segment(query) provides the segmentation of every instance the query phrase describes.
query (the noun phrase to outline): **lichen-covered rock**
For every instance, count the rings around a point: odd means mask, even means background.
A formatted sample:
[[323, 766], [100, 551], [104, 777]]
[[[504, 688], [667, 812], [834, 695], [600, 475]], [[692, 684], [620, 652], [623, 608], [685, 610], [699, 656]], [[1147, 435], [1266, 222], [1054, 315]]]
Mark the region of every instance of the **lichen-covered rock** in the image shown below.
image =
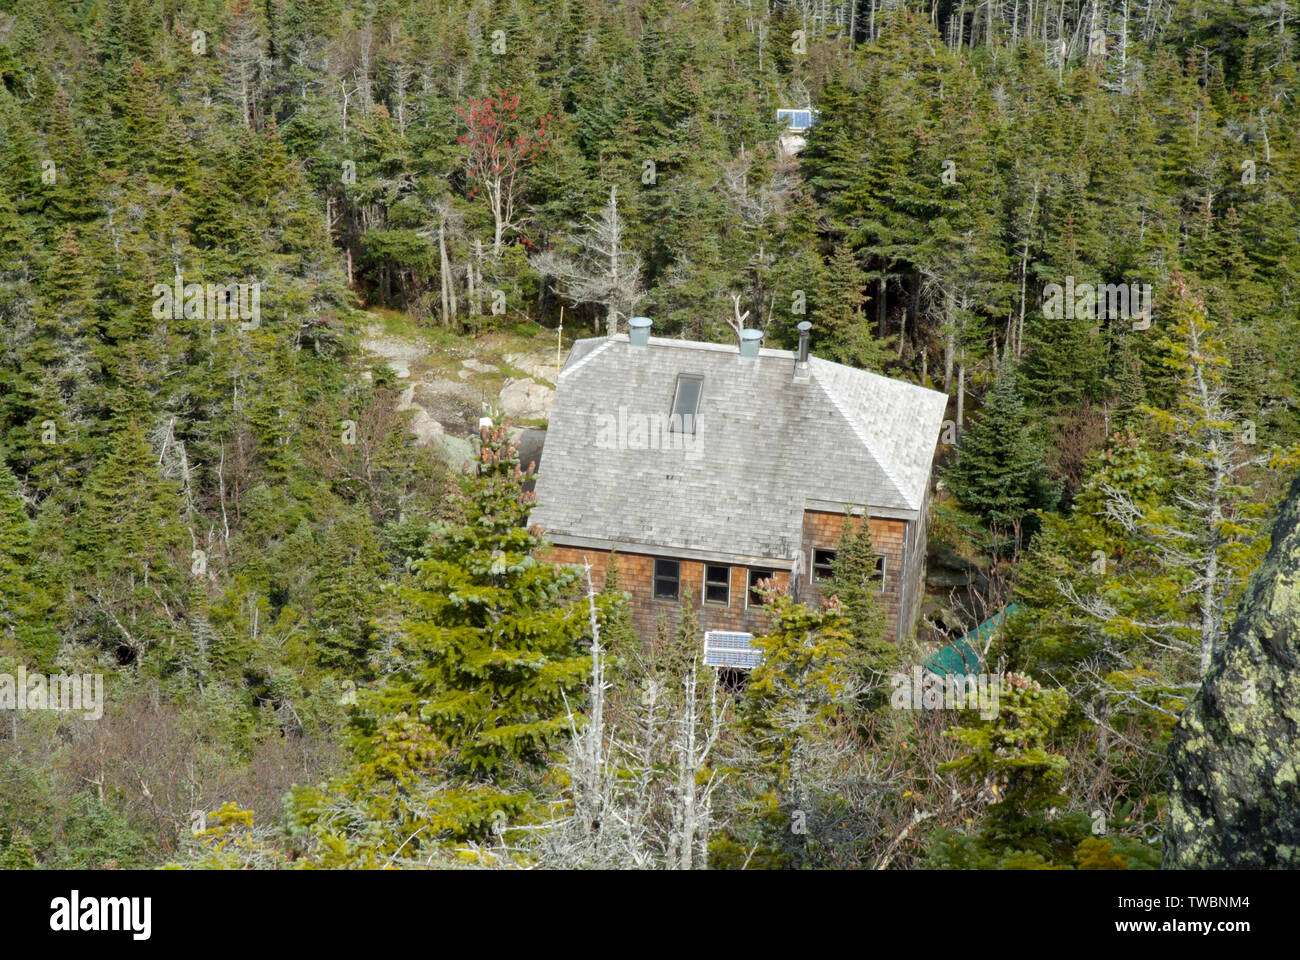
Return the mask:
[[476, 454], [473, 444], [468, 440], [443, 433], [433, 435], [430, 439], [433, 445], [439, 452], [444, 462], [456, 473], [465, 473], [476, 460]]
[[1165, 868], [1218, 869], [1239, 868], [1300, 868], [1300, 558], [1300, 477], [1296, 478], [1273, 529], [1271, 549], [1250, 582], [1226, 644], [1214, 658], [1200, 692], [1181, 717], [1170, 748], [1172, 782], [1169, 826], [1165, 838]]

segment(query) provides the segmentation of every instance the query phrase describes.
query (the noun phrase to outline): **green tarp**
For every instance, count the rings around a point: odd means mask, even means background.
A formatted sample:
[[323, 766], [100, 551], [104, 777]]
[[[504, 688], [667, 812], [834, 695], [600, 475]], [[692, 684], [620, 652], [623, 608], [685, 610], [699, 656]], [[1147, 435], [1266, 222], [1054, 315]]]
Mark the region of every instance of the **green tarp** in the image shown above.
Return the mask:
[[979, 651], [983, 650], [986, 642], [1008, 614], [1013, 614], [1019, 609], [1018, 604], [1012, 603], [955, 642], [943, 648], [926, 660], [924, 664], [925, 669], [939, 676], [978, 674], [982, 665]]

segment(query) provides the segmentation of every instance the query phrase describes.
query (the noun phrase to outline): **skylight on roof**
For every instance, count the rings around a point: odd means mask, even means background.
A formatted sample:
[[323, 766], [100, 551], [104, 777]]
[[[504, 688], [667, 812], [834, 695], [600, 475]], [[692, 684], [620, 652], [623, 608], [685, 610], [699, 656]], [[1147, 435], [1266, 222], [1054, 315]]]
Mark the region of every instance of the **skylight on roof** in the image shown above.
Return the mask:
[[702, 392], [703, 376], [691, 374], [678, 374], [670, 423], [670, 431], [678, 431], [692, 434], [696, 433], [696, 421]]

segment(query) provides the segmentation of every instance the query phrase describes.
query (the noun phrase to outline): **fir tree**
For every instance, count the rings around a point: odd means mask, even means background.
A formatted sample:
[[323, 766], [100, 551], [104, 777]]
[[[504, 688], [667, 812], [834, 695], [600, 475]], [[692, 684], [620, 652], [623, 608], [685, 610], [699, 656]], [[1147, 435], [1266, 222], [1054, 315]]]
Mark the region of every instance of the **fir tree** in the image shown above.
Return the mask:
[[37, 573], [33, 526], [27, 515], [18, 481], [0, 458], [0, 651], [43, 668], [51, 667], [59, 640], [50, 622], [55, 614], [53, 602], [36, 578]]
[[851, 639], [850, 652], [844, 663], [859, 685], [859, 706], [864, 709], [879, 707], [886, 701], [883, 694], [885, 673], [899, 662], [899, 648], [885, 640], [887, 617], [881, 601], [879, 582], [875, 577], [878, 558], [874, 549], [868, 519], [855, 520], [846, 516], [832, 565], [832, 580], [821, 591], [846, 619]]
[[856, 683], [846, 667], [851, 652], [851, 636], [844, 615], [833, 609], [814, 611], [780, 594], [773, 594], [771, 630], [752, 641], [763, 654], [763, 662], [752, 671], [739, 708], [739, 730], [743, 739], [741, 765], [752, 792], [745, 805], [751, 825], [736, 832], [736, 839], [756, 833], [750, 842], [763, 849], [760, 859], [766, 866], [797, 869], [815, 863], [812, 845], [822, 826], [818, 819], [829, 812], [833, 775], [827, 758], [837, 719], [854, 703]]
[[494, 810], [513, 816], [527, 806], [520, 780], [544, 768], [558, 742], [569, 730], [568, 709], [577, 707], [586, 674], [590, 625], [585, 604], [573, 602], [580, 584], [579, 570], [540, 562], [534, 555], [542, 543], [524, 527], [533, 497], [522, 492], [515, 445], [507, 440], [505, 427], [482, 428], [479, 473], [463, 493], [464, 522], [438, 528], [423, 558], [415, 564], [413, 582], [401, 592], [412, 613], [403, 628], [414, 666], [391, 679], [375, 698], [385, 717], [406, 716], [445, 752], [440, 764], [452, 783], [432, 799], [445, 833], [455, 837], [483, 837], [492, 826]]
[[1041, 448], [1031, 434], [1029, 418], [1020, 395], [1015, 370], [1010, 369], [1003, 372], [985, 398], [983, 407], [960, 437], [956, 460], [945, 472], [944, 478], [960, 502], [1004, 536], [1013, 532], [1030, 533], [1034, 527], [1030, 511], [1054, 507], [1058, 493], [1056, 486], [1048, 479]]

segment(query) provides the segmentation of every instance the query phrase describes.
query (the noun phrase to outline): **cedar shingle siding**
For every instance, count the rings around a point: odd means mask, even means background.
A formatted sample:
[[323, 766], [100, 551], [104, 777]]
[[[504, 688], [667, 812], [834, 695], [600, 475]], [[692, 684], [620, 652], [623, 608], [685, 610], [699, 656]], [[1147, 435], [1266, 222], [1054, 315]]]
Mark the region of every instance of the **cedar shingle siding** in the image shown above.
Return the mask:
[[[875, 553], [885, 556], [885, 578], [882, 598], [888, 615], [887, 640], [898, 639], [898, 616], [903, 595], [902, 585], [905, 580], [904, 551], [907, 523], [901, 520], [873, 517], [868, 520]], [[805, 575], [800, 578], [800, 595], [825, 599], [812, 577], [812, 552], [816, 549], [836, 549], [846, 514], [806, 510], [803, 529], [805, 553], [804, 561]]]
[[[701, 630], [725, 630], [761, 633], [769, 622], [764, 608], [747, 605], [747, 567], [731, 565], [730, 603], [726, 605], [702, 601], [703, 593], [704, 561], [681, 561], [681, 596], [684, 600], [688, 593], [700, 619]], [[631, 596], [630, 609], [634, 627], [643, 639], [654, 637], [660, 615], [674, 631], [680, 622], [680, 601], [658, 600], [653, 597], [654, 556], [617, 551], [620, 589]], [[554, 546], [543, 557], [549, 562], [581, 564], [586, 560], [592, 564], [592, 581], [597, 590], [602, 589], [607, 569], [609, 552], [582, 548]], [[789, 587], [789, 571], [774, 571], [774, 578], [779, 588]]]

